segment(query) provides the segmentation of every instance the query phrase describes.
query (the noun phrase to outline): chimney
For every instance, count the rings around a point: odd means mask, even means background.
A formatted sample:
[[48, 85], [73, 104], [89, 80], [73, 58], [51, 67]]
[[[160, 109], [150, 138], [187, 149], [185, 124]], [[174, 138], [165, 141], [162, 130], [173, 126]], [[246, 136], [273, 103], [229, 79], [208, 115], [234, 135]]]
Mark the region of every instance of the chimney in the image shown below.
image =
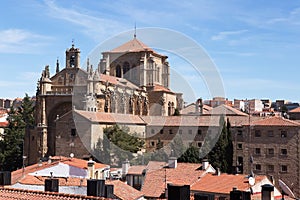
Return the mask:
[[105, 197], [105, 180], [93, 179], [88, 179], [87, 182], [87, 196], [104, 197]]
[[264, 200], [274, 200], [274, 186], [270, 184], [266, 184], [261, 186], [262, 187], [261, 194], [261, 199]]
[[11, 185], [11, 172], [9, 171], [0, 171], [0, 186], [9, 185]]
[[168, 161], [168, 167], [171, 168], [176, 168], [177, 166], [177, 158], [175, 157], [170, 157]]
[[114, 185], [105, 185], [105, 198], [114, 198]]
[[91, 157], [87, 163], [88, 171], [88, 177], [91, 179], [95, 178], [94, 177], [94, 171], [95, 167], [94, 169], [95, 161], [91, 160], [93, 159]]
[[128, 171], [130, 167], [130, 163], [127, 158], [123, 163], [122, 166], [122, 176], [125, 177], [128, 172]]
[[217, 168], [216, 171], [215, 175], [218, 176], [222, 175], [221, 174], [220, 168]]
[[175, 200], [173, 199], [180, 200], [190, 200], [190, 185], [182, 185], [180, 186], [176, 185], [168, 184], [167, 188], [168, 198], [166, 199], [171, 200]]
[[202, 162], [202, 170], [206, 170], [209, 166], [209, 162], [208, 159], [203, 159]]
[[50, 172], [50, 179], [45, 179], [44, 191], [47, 192], [45, 191], [54, 192], [59, 192], [59, 179], [54, 179], [53, 176], [53, 172]]

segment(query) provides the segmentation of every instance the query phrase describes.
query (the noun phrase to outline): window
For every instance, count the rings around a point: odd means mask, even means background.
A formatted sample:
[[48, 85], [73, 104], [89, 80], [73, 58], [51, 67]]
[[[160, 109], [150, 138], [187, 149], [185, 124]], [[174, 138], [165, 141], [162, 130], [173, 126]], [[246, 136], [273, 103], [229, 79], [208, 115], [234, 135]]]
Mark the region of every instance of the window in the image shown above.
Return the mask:
[[274, 165], [267, 165], [267, 170], [270, 172], [274, 172]]
[[192, 130], [187, 131], [190, 133], [188, 134], [192, 134]]
[[76, 129], [71, 129], [71, 136], [74, 137], [76, 136]]
[[274, 133], [273, 130], [269, 130], [268, 133], [268, 137], [274, 137]]
[[274, 155], [274, 149], [273, 148], [269, 148], [268, 151], [268, 155]]
[[261, 153], [261, 149], [259, 148], [255, 148], [255, 153], [256, 155], [260, 155]]
[[202, 147], [202, 142], [198, 142], [198, 147]]
[[238, 130], [238, 131], [237, 135], [242, 136], [242, 132], [243, 134], [242, 130]]
[[255, 170], [260, 171], [261, 171], [261, 165], [260, 164], [256, 164], [255, 166]]
[[155, 146], [155, 142], [153, 140], [150, 144], [150, 146]]
[[259, 130], [255, 130], [255, 137], [261, 137], [261, 131]]
[[237, 159], [237, 165], [241, 166], [242, 164], [243, 166], [243, 157], [239, 156]]
[[281, 165], [281, 172], [287, 172], [288, 170], [288, 169], [287, 165]]
[[281, 138], [286, 138], [287, 136], [287, 131], [281, 131]]
[[199, 128], [198, 130], [198, 135], [201, 135], [202, 133], [202, 132]]
[[287, 149], [281, 149], [281, 155], [287, 155]]
[[121, 66], [119, 65], [117, 65], [116, 70], [116, 77], [122, 78], [121, 77]]
[[179, 133], [181, 136], [182, 132], [182, 129], [179, 129]]
[[153, 129], [151, 129], [151, 134], [154, 134], [155, 132], [155, 130]]
[[163, 129], [161, 129], [160, 132], [160, 134], [163, 134]]
[[172, 129], [170, 129], [169, 132], [169, 134], [173, 134]]
[[242, 149], [243, 147], [242, 143], [238, 143], [237, 145], [237, 149]]

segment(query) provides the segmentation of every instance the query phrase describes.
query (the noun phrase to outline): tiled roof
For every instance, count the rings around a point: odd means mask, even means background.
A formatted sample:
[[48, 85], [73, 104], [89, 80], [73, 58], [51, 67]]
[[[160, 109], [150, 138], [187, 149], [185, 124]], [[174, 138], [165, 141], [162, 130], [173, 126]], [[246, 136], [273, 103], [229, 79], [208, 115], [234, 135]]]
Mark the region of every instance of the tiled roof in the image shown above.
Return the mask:
[[229, 116], [230, 114], [230, 116], [234, 115], [243, 116], [249, 116], [246, 113], [242, 112], [241, 111], [231, 107], [227, 105], [223, 105], [225, 104], [221, 105], [212, 109], [213, 110], [210, 110], [209, 114], [212, 115], [224, 115]]
[[8, 121], [4, 122], [0, 122], [0, 127], [7, 127], [9, 123]]
[[161, 196], [165, 191], [165, 189], [168, 183], [170, 183], [178, 185], [191, 185], [197, 181], [200, 177], [204, 175], [205, 172], [202, 170], [200, 170], [201, 164], [183, 163], [178, 163], [176, 168], [162, 168], [157, 170], [149, 171], [146, 174], [145, 180], [141, 190], [145, 195], [145, 197], [153, 197], [157, 198]]
[[289, 113], [300, 113], [300, 107], [298, 107], [294, 109], [289, 111]]
[[[12, 172], [12, 184], [14, 184], [22, 179], [23, 175], [26, 177], [29, 173], [32, 173], [41, 170], [58, 165], [59, 163], [63, 163], [69, 165], [83, 169], [86, 169], [87, 167], [87, 163], [88, 161], [80, 159], [74, 158], [69, 158], [61, 156], [56, 156], [51, 158], [53, 161], [51, 163], [45, 162], [32, 165], [25, 167], [24, 174], [23, 173], [23, 169], [20, 169]], [[110, 167], [108, 165], [99, 163], [95, 163], [95, 169]]]
[[147, 86], [147, 90], [150, 92], [154, 91], [155, 92], [164, 92], [173, 94], [175, 93], [170, 90], [170, 89], [158, 84], [154, 84], [153, 86]]
[[142, 175], [147, 166], [143, 165], [133, 165], [135, 166], [130, 166], [129, 170], [128, 168], [128, 173], [126, 174], [135, 175]]
[[108, 179], [105, 183], [105, 184], [110, 185], [114, 185], [114, 195], [118, 197], [119, 199], [124, 200], [135, 200], [140, 198], [144, 196], [144, 193], [140, 191], [139, 191], [123, 182], [119, 180], [114, 180], [110, 181]]
[[300, 123], [290, 120], [280, 117], [276, 116], [275, 117], [271, 117], [263, 119], [256, 121], [255, 121], [250, 125], [259, 126], [289, 126], [300, 127]]
[[125, 43], [120, 46], [115, 48], [108, 52], [115, 53], [132, 52], [137, 52], [150, 51], [155, 52], [154, 50], [150, 48], [145, 44], [139, 40], [135, 38]]
[[[238, 190], [245, 191], [249, 189], [249, 182], [245, 175], [241, 175], [241, 174], [237, 175], [221, 174], [220, 176], [209, 174], [207, 174], [204, 176], [198, 181], [191, 186], [191, 190], [194, 191], [199, 191], [213, 193], [226, 194], [230, 194], [230, 191], [232, 191], [233, 187], [237, 188]], [[256, 176], [256, 182], [260, 182], [263, 179], [267, 177], [263, 176]]]
[[93, 112], [77, 110], [74, 112], [77, 113], [80, 115], [93, 122], [104, 123], [109, 124], [107, 123], [114, 124], [118, 123], [123, 124], [145, 124], [145, 122], [139, 116], [135, 115], [130, 115], [113, 113], [97, 112]]
[[[195, 111], [195, 105], [196, 107], [195, 103], [192, 103], [188, 105], [179, 112], [183, 115], [192, 115], [196, 114]], [[203, 105], [203, 113], [201, 114], [209, 114], [209, 111], [213, 108], [207, 105]]]
[[33, 191], [20, 189], [4, 188], [0, 188], [0, 200], [18, 199], [19, 200], [104, 200], [107, 198], [99, 197], [90, 197], [82, 195], [66, 194], [53, 192]]
[[[69, 177], [67, 178], [55, 178], [59, 180], [59, 186], [87, 186], [87, 181], [85, 178]], [[26, 185], [44, 185], [45, 183], [45, 179], [49, 179], [49, 177], [40, 176], [26, 175], [25, 177], [21, 179], [18, 183]]]
[[166, 165], [167, 167], [167, 163], [162, 161], [161, 162], [159, 161], [149, 161], [147, 167], [146, 166], [147, 172], [149, 172], [161, 169], [165, 167]]
[[[212, 126], [219, 126], [220, 116], [215, 115], [211, 116], [204, 116], [141, 116], [142, 119], [146, 122], [148, 126], [182, 126], [180, 127], [189, 126], [207, 127]], [[231, 126], [240, 126], [244, 125], [249, 124], [249, 117], [247, 116], [225, 116], [225, 119], [229, 119]], [[256, 118], [251, 118], [251, 121], [256, 120], [258, 119]]]
[[114, 85], [120, 85], [118, 86], [128, 87], [133, 89], [137, 89], [140, 88], [126, 79], [113, 76], [102, 74], [100, 74], [100, 79], [102, 82], [106, 82], [106, 81]]

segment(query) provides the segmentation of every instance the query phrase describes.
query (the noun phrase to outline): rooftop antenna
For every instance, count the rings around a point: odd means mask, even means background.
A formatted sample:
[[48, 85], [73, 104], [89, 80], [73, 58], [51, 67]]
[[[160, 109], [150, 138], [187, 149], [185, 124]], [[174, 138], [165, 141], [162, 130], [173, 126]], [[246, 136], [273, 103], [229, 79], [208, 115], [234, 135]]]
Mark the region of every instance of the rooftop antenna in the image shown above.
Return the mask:
[[74, 39], [72, 39], [72, 47], [74, 47]]
[[136, 23], [135, 21], [134, 34], [134, 38], [136, 38]]

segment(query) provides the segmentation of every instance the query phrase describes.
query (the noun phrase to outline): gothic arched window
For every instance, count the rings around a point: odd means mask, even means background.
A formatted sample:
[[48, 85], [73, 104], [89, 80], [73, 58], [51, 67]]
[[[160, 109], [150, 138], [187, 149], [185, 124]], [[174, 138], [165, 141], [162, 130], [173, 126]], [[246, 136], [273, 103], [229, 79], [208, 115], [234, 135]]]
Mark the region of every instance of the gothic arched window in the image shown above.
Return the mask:
[[130, 64], [128, 62], [124, 62], [123, 65], [123, 72], [124, 78], [129, 78], [130, 76], [129, 69], [130, 71]]
[[116, 77], [122, 78], [121, 77], [121, 67], [122, 66], [118, 65], [116, 67]]

